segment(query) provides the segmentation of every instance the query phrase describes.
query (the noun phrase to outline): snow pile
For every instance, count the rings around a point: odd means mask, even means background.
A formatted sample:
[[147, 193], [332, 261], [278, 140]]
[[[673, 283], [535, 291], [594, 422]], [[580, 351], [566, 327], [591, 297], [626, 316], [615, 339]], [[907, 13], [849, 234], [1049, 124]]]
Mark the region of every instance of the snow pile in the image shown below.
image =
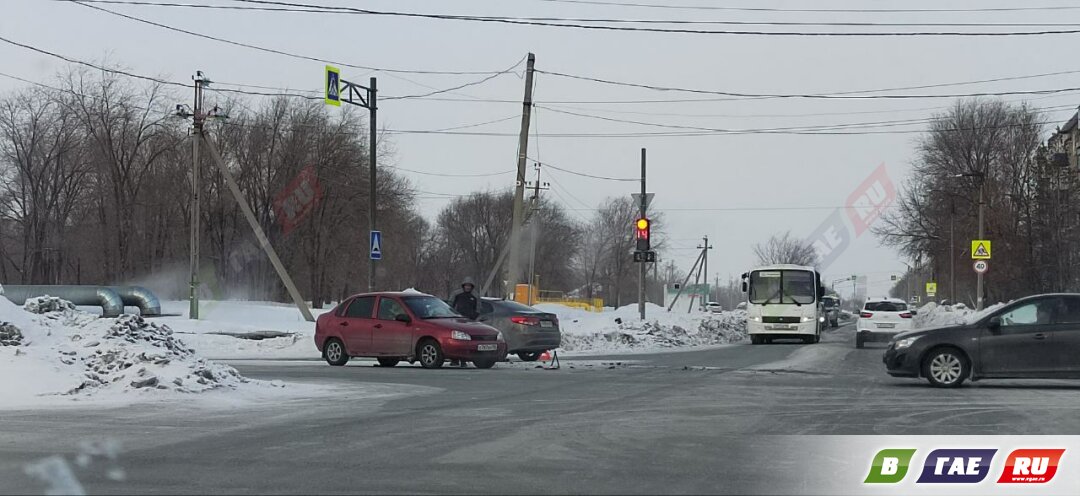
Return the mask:
[[645, 321], [639, 320], [637, 305], [629, 305], [613, 310], [597, 313], [554, 304], [540, 304], [536, 308], [558, 315], [562, 334], [562, 349], [569, 351], [616, 351], [657, 349], [725, 344], [743, 340], [746, 336], [746, 313], [742, 311], [728, 311], [717, 313], [667, 311], [662, 307], [652, 304], [647, 304]]
[[0, 381], [0, 397], [16, 400], [46, 395], [64, 395], [79, 397], [109, 393], [131, 393], [141, 390], [163, 390], [190, 393], [222, 388], [234, 388], [248, 381], [231, 367], [206, 361], [176, 338], [168, 326], [152, 323], [135, 314], [105, 319], [74, 309], [68, 301], [54, 299], [38, 300], [26, 306], [45, 313], [31, 313], [0, 297], [0, 321], [4, 322], [1, 334], [5, 343], [13, 341], [20, 346], [0, 345], [0, 376], [20, 379]]
[[922, 306], [914, 317], [913, 325], [915, 329], [922, 328], [928, 328], [941, 327], [965, 323], [966, 318], [976, 312], [962, 303], [951, 305], [940, 305], [934, 302], [930, 302]]
[[27, 299], [23, 306], [26, 311], [37, 314], [45, 314], [51, 312], [63, 312], [67, 310], [75, 310], [76, 306], [70, 302], [61, 298], [44, 295]]

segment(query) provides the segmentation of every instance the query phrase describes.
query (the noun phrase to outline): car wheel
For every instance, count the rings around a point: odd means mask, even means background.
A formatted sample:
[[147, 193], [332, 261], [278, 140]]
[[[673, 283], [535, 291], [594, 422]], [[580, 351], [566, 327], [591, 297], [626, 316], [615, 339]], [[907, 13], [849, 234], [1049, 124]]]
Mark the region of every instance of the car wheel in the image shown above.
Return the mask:
[[857, 332], [855, 340], [855, 344], [856, 348], [860, 349], [864, 348], [864, 342], [862, 336], [858, 333]]
[[542, 352], [518, 352], [517, 355], [522, 361], [527, 362], [533, 362], [538, 360], [542, 354]]
[[442, 367], [445, 357], [438, 342], [432, 339], [427, 339], [422, 341], [418, 344], [417, 353], [421, 367], [428, 369], [433, 369]]
[[821, 335], [820, 332], [814, 336], [813, 339], [813, 343], [819, 343], [821, 339]]
[[750, 336], [751, 344], [756, 345], [762, 344], [763, 342], [762, 336], [758, 335], [752, 335]]
[[397, 358], [378, 358], [377, 361], [381, 367], [393, 367], [397, 365], [401, 360]]
[[496, 363], [496, 359], [480, 359], [473, 361], [474, 366], [480, 369], [489, 369], [493, 367]]
[[923, 361], [922, 372], [932, 386], [941, 387], [959, 387], [970, 373], [970, 366], [966, 357], [957, 348], [941, 348], [931, 352]]
[[344, 346], [341, 341], [335, 338], [331, 338], [325, 343], [323, 354], [324, 359], [332, 366], [343, 366], [348, 362], [350, 357], [346, 351]]

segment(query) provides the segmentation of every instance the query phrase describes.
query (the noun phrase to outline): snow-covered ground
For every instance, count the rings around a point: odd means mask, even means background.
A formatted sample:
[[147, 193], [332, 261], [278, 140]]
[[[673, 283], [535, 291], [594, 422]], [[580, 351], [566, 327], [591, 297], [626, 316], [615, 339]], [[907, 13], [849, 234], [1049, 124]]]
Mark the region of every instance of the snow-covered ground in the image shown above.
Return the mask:
[[232, 367], [207, 360], [175, 335], [169, 327], [135, 315], [105, 318], [78, 310], [68, 302], [54, 298], [41, 297], [28, 301], [24, 309], [0, 296], [0, 378], [0, 408], [14, 408], [61, 405], [96, 405], [107, 406], [140, 402], [171, 401], [182, 397], [185, 401], [234, 402], [245, 399], [266, 399], [317, 394], [317, 388], [249, 380], [243, 377]]
[[[204, 356], [213, 359], [290, 359], [321, 358], [314, 344], [315, 323], [305, 321], [297, 308], [291, 304], [269, 302], [205, 301], [200, 304], [200, 320], [188, 319], [188, 301], [162, 301], [163, 312], [169, 316], [153, 318], [154, 322], [166, 324], [191, 347]], [[332, 309], [328, 307], [323, 309], [313, 309], [312, 313], [317, 316]]]
[[716, 314], [694, 311], [688, 314], [684, 309], [667, 312], [666, 308], [650, 303], [646, 305], [646, 321], [640, 321], [637, 304], [624, 306], [617, 309], [607, 309], [603, 312], [591, 312], [556, 304], [538, 304], [535, 308], [558, 315], [562, 334], [562, 349], [577, 354], [588, 352], [610, 352], [651, 351], [726, 344], [746, 339], [746, 315], [744, 311], [727, 311]]

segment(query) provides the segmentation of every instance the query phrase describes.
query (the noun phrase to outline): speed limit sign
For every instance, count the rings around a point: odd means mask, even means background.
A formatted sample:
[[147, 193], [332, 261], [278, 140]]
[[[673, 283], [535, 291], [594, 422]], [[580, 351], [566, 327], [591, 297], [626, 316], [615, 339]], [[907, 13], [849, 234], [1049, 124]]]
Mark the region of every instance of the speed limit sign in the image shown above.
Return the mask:
[[981, 274], [987, 272], [988, 268], [988, 262], [984, 260], [977, 260], [973, 265], [975, 272]]

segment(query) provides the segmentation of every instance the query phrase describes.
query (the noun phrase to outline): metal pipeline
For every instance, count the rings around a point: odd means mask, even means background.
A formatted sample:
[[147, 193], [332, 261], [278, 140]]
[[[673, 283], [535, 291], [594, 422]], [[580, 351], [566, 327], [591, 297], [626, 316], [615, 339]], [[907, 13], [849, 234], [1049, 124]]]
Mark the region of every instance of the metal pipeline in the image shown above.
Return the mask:
[[101, 286], [57, 285], [4, 285], [4, 296], [17, 305], [23, 305], [27, 299], [39, 296], [51, 296], [70, 301], [76, 305], [91, 306], [101, 306], [103, 317], [116, 317], [123, 313], [124, 301], [116, 291], [107, 287]]
[[149, 290], [140, 286], [109, 286], [108, 289], [114, 290], [120, 297], [125, 306], [136, 306], [140, 308], [141, 315], [146, 316], [155, 316], [161, 314], [161, 304], [157, 297]]

